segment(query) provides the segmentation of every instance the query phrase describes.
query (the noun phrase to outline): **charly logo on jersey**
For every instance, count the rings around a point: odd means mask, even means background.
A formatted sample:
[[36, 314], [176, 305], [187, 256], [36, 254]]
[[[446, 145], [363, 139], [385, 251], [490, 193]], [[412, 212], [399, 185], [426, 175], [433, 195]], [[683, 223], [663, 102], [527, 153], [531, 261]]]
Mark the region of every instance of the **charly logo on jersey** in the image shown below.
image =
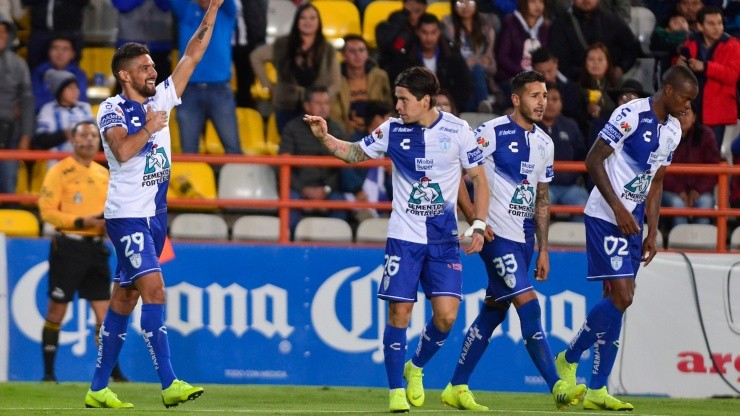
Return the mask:
[[153, 144], [150, 150], [146, 155], [144, 174], [142, 182], [142, 187], [156, 185], [169, 180], [170, 174], [170, 164], [169, 159], [164, 148], [158, 146], [157, 144]]
[[434, 183], [429, 177], [423, 177], [413, 184], [411, 192], [409, 196], [406, 212], [410, 214], [429, 217], [440, 215], [444, 212], [444, 205], [445, 201], [440, 187], [438, 183]]
[[509, 205], [509, 214], [520, 217], [531, 218], [534, 216], [534, 187], [526, 179], [516, 186]]
[[622, 199], [625, 199], [639, 204], [645, 201], [652, 178], [651, 171], [649, 170], [643, 173], [640, 173], [628, 183], [624, 186], [624, 190], [621, 196]]

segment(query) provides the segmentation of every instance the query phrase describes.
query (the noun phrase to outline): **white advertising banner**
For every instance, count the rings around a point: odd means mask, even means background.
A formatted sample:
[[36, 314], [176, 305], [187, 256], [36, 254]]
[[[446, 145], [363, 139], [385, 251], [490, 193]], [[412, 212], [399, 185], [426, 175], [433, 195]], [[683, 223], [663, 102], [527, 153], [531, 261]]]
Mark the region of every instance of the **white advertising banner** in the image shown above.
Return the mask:
[[620, 352], [610, 379], [610, 391], [614, 393], [664, 395], [675, 397], [737, 396], [740, 392], [740, 255], [660, 253], [648, 267], [642, 267], [638, 275], [634, 302], [625, 315]]

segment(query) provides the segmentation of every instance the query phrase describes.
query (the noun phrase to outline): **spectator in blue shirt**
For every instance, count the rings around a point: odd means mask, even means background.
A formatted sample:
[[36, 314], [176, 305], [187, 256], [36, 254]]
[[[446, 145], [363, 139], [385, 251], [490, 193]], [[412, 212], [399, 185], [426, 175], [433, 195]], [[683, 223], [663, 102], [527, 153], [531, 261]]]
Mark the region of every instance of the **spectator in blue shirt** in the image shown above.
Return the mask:
[[78, 65], [73, 40], [63, 36], [57, 36], [50, 41], [48, 52], [48, 60], [42, 63], [33, 69], [31, 76], [32, 83], [35, 100], [35, 111], [38, 112], [44, 104], [55, 101], [55, 97], [45, 79], [46, 72], [50, 70], [62, 70], [70, 72], [76, 77], [78, 86], [80, 90], [80, 101], [87, 101], [87, 95], [88, 79], [87, 75]]
[[[212, 121], [227, 154], [242, 154], [237, 126], [235, 97], [231, 87], [232, 50], [231, 39], [235, 29], [237, 10], [235, 0], [225, 0], [218, 12], [210, 44], [200, 63], [196, 68], [182, 97], [182, 103], [177, 110], [177, 118], [180, 132], [182, 153], [198, 153], [199, 140], [207, 119]], [[187, 44], [199, 26], [210, 0], [170, 0], [179, 30], [178, 36], [180, 56], [184, 54]]]

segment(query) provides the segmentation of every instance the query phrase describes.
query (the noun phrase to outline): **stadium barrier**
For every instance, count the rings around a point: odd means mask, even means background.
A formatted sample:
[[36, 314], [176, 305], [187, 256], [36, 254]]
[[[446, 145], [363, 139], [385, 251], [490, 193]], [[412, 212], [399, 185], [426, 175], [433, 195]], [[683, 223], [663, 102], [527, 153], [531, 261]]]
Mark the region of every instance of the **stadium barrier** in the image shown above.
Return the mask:
[[[353, 167], [391, 166], [389, 159], [369, 160], [356, 165], [350, 165], [333, 157], [284, 155], [278, 156], [212, 155], [182, 154], [173, 154], [173, 161], [205, 162], [214, 165], [233, 163], [263, 164], [276, 167], [279, 181], [278, 186], [279, 200], [231, 199], [202, 200], [185, 198], [168, 199], [168, 205], [174, 208], [193, 207], [248, 208], [277, 209], [280, 220], [280, 232], [279, 243], [290, 244], [288, 221], [290, 208], [354, 209], [371, 208], [387, 211], [391, 209], [391, 202], [322, 201], [290, 200], [290, 169], [296, 166]], [[673, 164], [668, 167], [668, 172], [689, 174], [714, 175], [718, 176], [717, 195], [717, 205], [715, 209], [681, 208], [660, 208], [661, 216], [702, 216], [715, 218], [717, 227], [717, 252], [726, 252], [728, 232], [727, 221], [729, 217], [740, 217], [740, 209], [729, 208], [729, 176], [740, 174], [740, 166], [731, 166], [724, 162], [715, 165], [689, 164]], [[0, 150], [0, 160], [38, 160], [61, 159], [67, 156], [66, 153], [43, 151]], [[555, 171], [576, 172], [586, 172], [583, 162], [569, 162], [555, 161]], [[0, 194], [0, 202], [35, 203], [37, 195]], [[553, 205], [550, 210], [554, 214], [581, 214], [584, 207], [568, 205]], [[106, 159], [101, 152], [96, 159], [102, 163]]]
[[[198, 383], [324, 385], [385, 387], [386, 383], [381, 343], [387, 308], [375, 295], [382, 278], [382, 247], [334, 247], [173, 242], [176, 257], [162, 266], [167, 285], [166, 319], [174, 367], [181, 378]], [[641, 270], [635, 302], [625, 316], [621, 353], [611, 379], [612, 392], [692, 397], [734, 394], [740, 387], [740, 354], [738, 346], [740, 306], [740, 255], [660, 253], [651, 265]], [[43, 374], [40, 342], [46, 304], [49, 238], [6, 238], [0, 233], [0, 381], [38, 381]], [[551, 272], [547, 282], [534, 283], [543, 313], [543, 326], [555, 352], [563, 350], [581, 326], [589, 309], [601, 298], [601, 284], [585, 282], [586, 257], [583, 251], [555, 251], [550, 254]], [[530, 360], [522, 339], [518, 317], [512, 307], [506, 321], [494, 334], [487, 352], [470, 381], [475, 390], [546, 392], [547, 387]], [[464, 298], [457, 321], [444, 347], [425, 368], [425, 386], [441, 390], [449, 380], [466, 335], [465, 330], [477, 316], [486, 280], [484, 267], [478, 256], [463, 256]], [[96, 359], [94, 315], [86, 302], [76, 299], [71, 303], [61, 329], [56, 373], [60, 381], [90, 382]], [[157, 382], [150, 357], [139, 334], [140, 308], [136, 309], [131, 319], [129, 333], [119, 361], [124, 372], [134, 381]], [[414, 311], [408, 332], [409, 348], [413, 348], [431, 312], [428, 302], [421, 302]], [[593, 357], [585, 356], [578, 369], [578, 379], [587, 381]]]

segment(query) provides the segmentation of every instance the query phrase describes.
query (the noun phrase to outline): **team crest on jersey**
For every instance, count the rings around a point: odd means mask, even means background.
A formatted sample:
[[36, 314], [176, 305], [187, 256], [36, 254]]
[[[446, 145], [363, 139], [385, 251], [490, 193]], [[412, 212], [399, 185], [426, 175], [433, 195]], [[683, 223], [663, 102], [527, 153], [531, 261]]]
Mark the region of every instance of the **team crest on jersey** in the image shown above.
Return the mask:
[[129, 257], [130, 262], [133, 267], [137, 269], [141, 266], [142, 262], [141, 254], [139, 253], [135, 253], [130, 256]]
[[626, 120], [624, 121], [622, 121], [619, 126], [622, 131], [626, 133], [631, 131], [632, 129], [632, 128]]
[[649, 170], [643, 173], [640, 173], [628, 183], [624, 186], [624, 190], [621, 196], [622, 199], [625, 199], [639, 204], [645, 201], [652, 178], [651, 171]]
[[534, 216], [534, 187], [526, 179], [516, 186], [509, 205], [509, 214], [520, 217], [531, 218]]
[[441, 189], [438, 183], [434, 183], [429, 177], [422, 177], [420, 180], [414, 183], [408, 201], [408, 205], [406, 212], [410, 214], [428, 217], [440, 215], [444, 212], [444, 206], [445, 200], [442, 194]]
[[451, 146], [451, 140], [450, 138], [445, 136], [441, 136], [439, 139], [439, 145], [442, 150], [445, 151], [449, 150]]
[[611, 268], [612, 266], [613, 270], [618, 271], [622, 266], [623, 262], [623, 258], [620, 256], [614, 256], [610, 258], [611, 264]]

